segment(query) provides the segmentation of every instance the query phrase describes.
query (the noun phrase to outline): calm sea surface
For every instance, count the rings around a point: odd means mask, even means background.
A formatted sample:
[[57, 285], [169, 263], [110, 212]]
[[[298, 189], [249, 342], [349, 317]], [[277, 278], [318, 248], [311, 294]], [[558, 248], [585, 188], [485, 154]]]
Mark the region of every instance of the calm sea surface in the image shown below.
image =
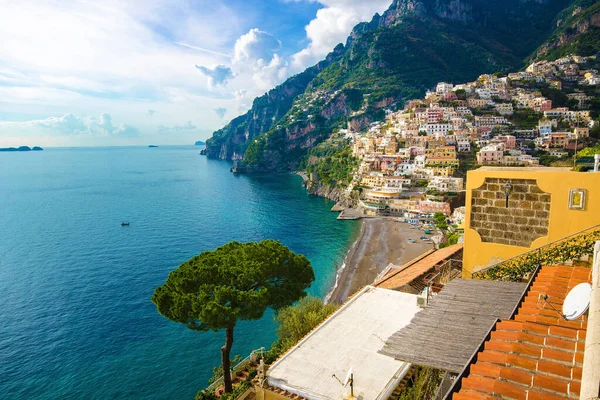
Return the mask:
[[[322, 297], [328, 290], [348, 248], [358, 233], [358, 223], [336, 221], [336, 214], [329, 211], [332, 202], [305, 194], [299, 176], [233, 176], [229, 171], [230, 163], [199, 157], [199, 149], [192, 147], [52, 149], [27, 153], [0, 153], [0, 397], [11, 399], [107, 399], [116, 398], [189, 399], [206, 384], [213, 366], [220, 364], [220, 347], [224, 342], [224, 332], [197, 333], [161, 317], [150, 300], [154, 288], [163, 283], [170, 271], [195, 254], [233, 240], [249, 241], [273, 238], [310, 258], [317, 278], [309, 292]], [[262, 320], [237, 324], [233, 353], [247, 355], [250, 350], [270, 345], [275, 338], [273, 312], [267, 312]], [[130, 221], [130, 227], [121, 227], [121, 221]]]

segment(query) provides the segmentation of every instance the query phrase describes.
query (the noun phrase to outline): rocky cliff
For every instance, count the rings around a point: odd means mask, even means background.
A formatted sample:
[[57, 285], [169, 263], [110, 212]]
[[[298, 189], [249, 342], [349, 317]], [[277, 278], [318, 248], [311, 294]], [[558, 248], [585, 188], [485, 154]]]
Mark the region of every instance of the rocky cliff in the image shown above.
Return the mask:
[[577, 0], [558, 15], [552, 25], [556, 27], [553, 33], [535, 52], [530, 59], [535, 60], [545, 59], [552, 60], [571, 54], [585, 56], [589, 56], [600, 52], [600, 2], [593, 0]]
[[207, 156], [227, 159], [242, 159], [247, 171], [284, 171], [296, 168], [309, 149], [325, 140], [337, 129], [349, 126], [356, 130], [364, 129], [373, 121], [383, 118], [385, 108], [400, 105], [406, 99], [423, 95], [425, 90], [440, 81], [462, 82], [474, 79], [480, 74], [521, 68], [525, 60], [552, 32], [552, 22], [560, 11], [571, 3], [567, 0], [506, 0], [499, 2], [484, 0], [394, 0], [388, 10], [370, 21], [356, 26], [344, 45], [338, 45], [326, 60], [291, 78], [265, 95], [256, 99], [251, 110], [215, 133], [207, 143]]

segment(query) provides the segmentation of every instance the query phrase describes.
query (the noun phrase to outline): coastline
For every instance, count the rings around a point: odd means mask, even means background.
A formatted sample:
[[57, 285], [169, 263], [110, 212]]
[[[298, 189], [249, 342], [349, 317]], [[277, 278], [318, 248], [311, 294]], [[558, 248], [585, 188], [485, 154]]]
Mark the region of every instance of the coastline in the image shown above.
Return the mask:
[[[303, 171], [292, 172], [302, 177], [303, 183], [309, 194], [323, 197], [336, 202], [331, 211], [341, 212], [337, 219], [361, 219], [360, 231], [356, 239], [348, 250], [341, 266], [337, 269], [334, 283], [324, 298], [325, 303], [341, 304], [363, 287], [371, 284], [380, 277], [391, 263], [398, 267], [414, 259], [429, 250], [435, 248], [433, 244], [426, 243], [419, 239], [423, 232], [412, 228], [410, 224], [401, 222], [396, 218], [388, 217], [367, 217], [355, 212], [335, 196], [331, 190], [309, 190], [307, 186], [309, 179], [308, 174]], [[409, 243], [408, 238], [415, 239], [416, 243]], [[334, 193], [339, 196], [339, 192]]]
[[[349, 250], [342, 265], [337, 271], [334, 285], [325, 298], [325, 302], [338, 304], [342, 303], [361, 288], [374, 282], [390, 263], [400, 266], [429, 250], [434, 246], [418, 239], [422, 235], [422, 231], [411, 228], [409, 224], [389, 218], [366, 218], [361, 220], [361, 229], [357, 239]], [[418, 241], [413, 244], [408, 242], [409, 237]]]

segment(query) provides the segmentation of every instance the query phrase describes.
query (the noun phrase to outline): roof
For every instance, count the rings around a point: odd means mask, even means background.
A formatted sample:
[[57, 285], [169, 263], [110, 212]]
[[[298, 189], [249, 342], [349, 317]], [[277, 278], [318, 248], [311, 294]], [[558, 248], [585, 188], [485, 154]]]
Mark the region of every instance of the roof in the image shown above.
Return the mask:
[[396, 289], [408, 284], [422, 275], [428, 272], [436, 266], [440, 262], [449, 259], [457, 253], [463, 248], [463, 244], [455, 244], [428, 254], [424, 257], [416, 258], [399, 268], [390, 270], [386, 275], [374, 283], [374, 286], [387, 289]]
[[407, 325], [419, 310], [415, 295], [367, 286], [271, 366], [268, 371], [268, 385], [311, 399], [339, 399], [350, 390], [341, 384], [331, 375], [335, 375], [343, 381], [351, 367], [355, 380], [354, 390], [356, 395], [367, 400], [374, 400], [391, 386], [395, 386], [410, 365], [377, 353], [384, 339], [397, 330]]
[[483, 351], [477, 353], [477, 361], [471, 365], [469, 375], [462, 379], [461, 390], [453, 395], [452, 400], [469, 399], [486, 399], [492, 396], [504, 396], [512, 398], [543, 399], [549, 400], [570, 398], [578, 399], [581, 381], [583, 357], [587, 324], [583, 317], [573, 321], [565, 321], [549, 306], [538, 303], [538, 296], [545, 293], [549, 296], [548, 301], [560, 310], [567, 293], [579, 283], [591, 281], [591, 269], [586, 267], [556, 266], [546, 266], [541, 269], [517, 313], [513, 319], [498, 322], [489, 340], [485, 342]]
[[522, 283], [475, 280], [468, 280], [457, 278], [447, 284], [425, 309], [415, 316], [409, 325], [399, 330], [388, 338], [380, 353], [405, 361], [423, 366], [427, 366], [452, 372], [460, 372], [469, 361], [497, 318], [506, 319], [510, 317], [515, 306], [519, 301], [527, 285]]
[[506, 171], [515, 172], [572, 172], [571, 167], [545, 167], [541, 166], [529, 167], [501, 167], [483, 166], [472, 172], [498, 171], [502, 172]]

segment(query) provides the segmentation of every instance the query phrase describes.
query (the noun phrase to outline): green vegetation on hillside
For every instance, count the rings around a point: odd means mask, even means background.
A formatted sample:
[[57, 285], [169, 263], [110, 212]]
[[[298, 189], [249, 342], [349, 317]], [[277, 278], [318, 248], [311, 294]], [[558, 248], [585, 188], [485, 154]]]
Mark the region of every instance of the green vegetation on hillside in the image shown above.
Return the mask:
[[[244, 162], [249, 171], [280, 171], [297, 169], [299, 160], [307, 155], [309, 150], [329, 138], [334, 130], [349, 125], [356, 131], [364, 130], [372, 122], [383, 118], [385, 108], [398, 108], [406, 99], [419, 97], [439, 81], [458, 83], [473, 80], [480, 74], [496, 71], [499, 75], [523, 67], [525, 58], [552, 34], [553, 22], [562, 10], [565, 21], [554, 34], [560, 34], [566, 25], [589, 17], [599, 5], [589, 0], [552, 0], [541, 2], [506, 0], [502, 2], [488, 2], [477, 0], [461, 0], [463, 7], [455, 8], [454, 2], [446, 0], [415, 0], [412, 6], [397, 14], [395, 10], [402, 8], [398, 0], [394, 0], [388, 12], [356, 27], [346, 45], [338, 45], [327, 60], [290, 79], [268, 94], [256, 100], [252, 109], [244, 116], [234, 120], [207, 143], [207, 154], [211, 157], [231, 158], [233, 154], [245, 154]], [[564, 95], [547, 88], [544, 93], [558, 106], [568, 103]], [[521, 128], [532, 128], [534, 115], [515, 115]], [[577, 16], [566, 20], [576, 9], [571, 4], [582, 7]], [[594, 41], [582, 35], [578, 41]]]
[[282, 354], [296, 344], [318, 325], [336, 310], [338, 306], [331, 304], [325, 304], [321, 299], [310, 296], [301, 299], [297, 304], [282, 309], [277, 312], [275, 316], [275, 320], [277, 324], [277, 339], [273, 344], [270, 353], [272, 358]]
[[340, 186], [349, 184], [352, 178], [351, 173], [358, 165], [358, 159], [352, 156], [352, 150], [344, 141], [337, 143], [324, 143], [310, 150], [300, 166], [305, 166], [307, 173], [317, 173], [319, 177], [319, 181], [327, 185], [335, 185]]
[[600, 3], [596, 0], [576, 0], [556, 16], [554, 25], [556, 28], [552, 34], [544, 44], [537, 50], [537, 59], [555, 60], [568, 55], [574, 55], [588, 56], [596, 54], [600, 51], [600, 27], [594, 26], [589, 22], [593, 17], [598, 18], [597, 14], [600, 13]]

